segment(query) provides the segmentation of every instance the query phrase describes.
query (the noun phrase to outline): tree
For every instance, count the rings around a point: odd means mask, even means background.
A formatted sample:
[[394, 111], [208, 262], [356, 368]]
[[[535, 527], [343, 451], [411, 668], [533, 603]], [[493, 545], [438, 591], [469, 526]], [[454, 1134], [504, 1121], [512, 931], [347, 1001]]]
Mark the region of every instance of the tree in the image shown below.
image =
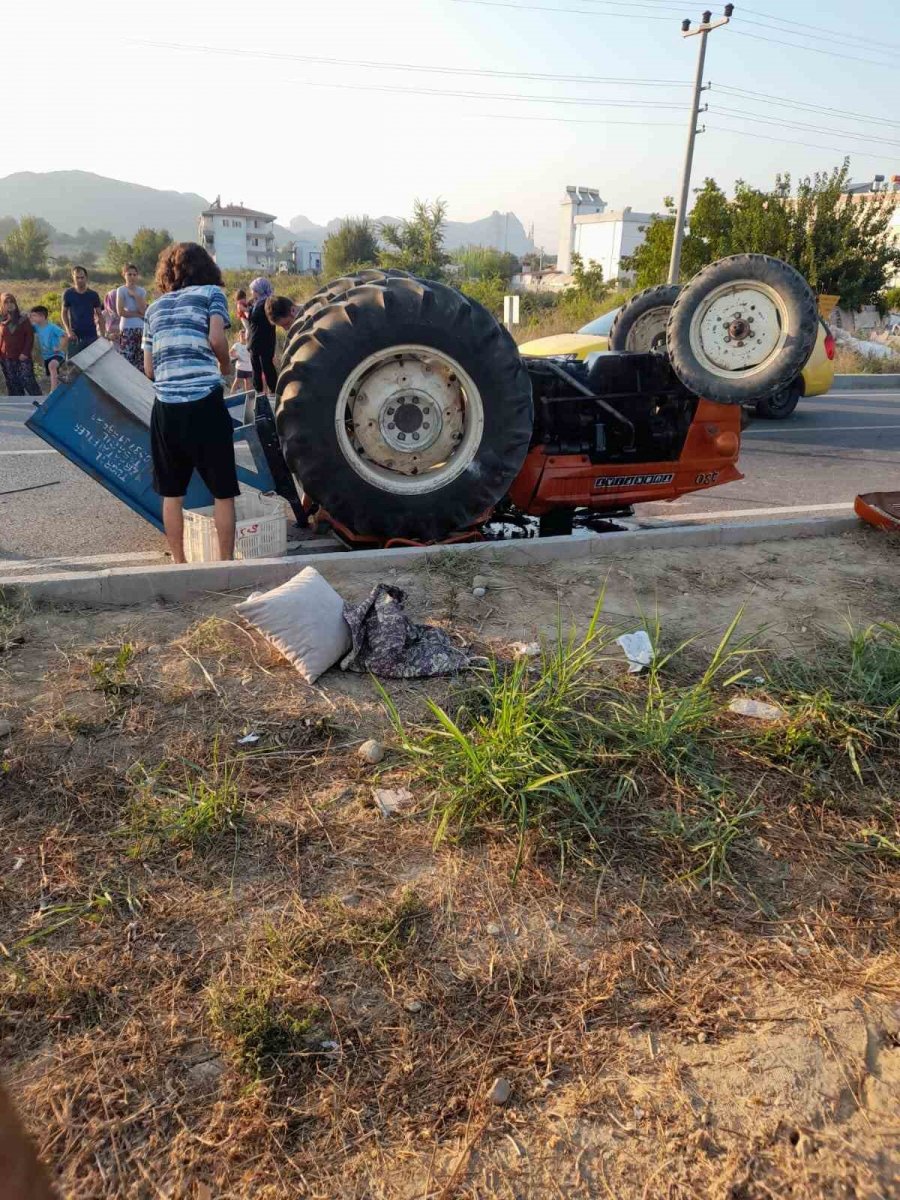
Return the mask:
[[[165, 229], [157, 230], [141, 226], [131, 243], [109, 236], [104, 253], [107, 264], [117, 271], [121, 271], [128, 263], [134, 263], [140, 273], [146, 276], [152, 276], [155, 271], [159, 255], [172, 241], [170, 233]], [[80, 230], [79, 234], [84, 234], [84, 241], [88, 241], [92, 236], [85, 230]]]
[[432, 203], [415, 200], [412, 220], [399, 224], [383, 223], [380, 230], [385, 247], [379, 254], [379, 262], [383, 267], [402, 269], [422, 278], [439, 280], [443, 277], [445, 268], [450, 261], [450, 256], [443, 250], [447, 206], [445, 201], [438, 199]]
[[[842, 166], [801, 179], [793, 190], [790, 175], [777, 175], [774, 186], [766, 192], [738, 179], [731, 202], [711, 178], [699, 190], [689, 220], [689, 231], [685, 239], [681, 276], [683, 282], [712, 260], [736, 253], [763, 253], [783, 259], [800, 271], [819, 294], [839, 294], [843, 307], [855, 310], [868, 303], [877, 303], [886, 284], [900, 266], [900, 249], [894, 243], [889, 229], [894, 209], [891, 197], [880, 193], [848, 196], [849, 168], [846, 159]], [[639, 286], [648, 287], [666, 280], [674, 227], [674, 211], [668, 199], [669, 217], [655, 218], [647, 228], [645, 242], [622, 265], [634, 273]]]
[[337, 278], [359, 268], [372, 267], [377, 263], [379, 251], [375, 227], [368, 217], [346, 217], [341, 223], [337, 231], [326, 238], [323, 245], [323, 272], [330, 279]]
[[32, 216], [24, 216], [19, 222], [17, 228], [10, 232], [4, 241], [4, 249], [9, 265], [9, 270], [12, 275], [22, 278], [32, 278], [40, 276], [44, 272], [49, 240], [47, 235], [41, 228], [36, 218]]
[[520, 270], [519, 260], [515, 255], [503, 252], [491, 247], [469, 245], [452, 252], [451, 261], [459, 268], [462, 280], [475, 280], [497, 278], [507, 281]]
[[572, 253], [572, 269], [573, 283], [566, 291], [566, 298], [594, 303], [599, 303], [610, 290], [611, 284], [604, 282], [602, 267], [591, 259], [586, 266], [581, 255], [577, 253]]
[[132, 261], [133, 254], [131, 245], [126, 241], [111, 237], [108, 242], [103, 256], [108, 266], [120, 273], [125, 265]]
[[160, 253], [173, 242], [169, 230], [163, 229], [158, 230], [141, 226], [137, 231], [131, 244], [132, 254], [132, 260], [140, 273], [146, 276], [152, 276], [156, 269]]

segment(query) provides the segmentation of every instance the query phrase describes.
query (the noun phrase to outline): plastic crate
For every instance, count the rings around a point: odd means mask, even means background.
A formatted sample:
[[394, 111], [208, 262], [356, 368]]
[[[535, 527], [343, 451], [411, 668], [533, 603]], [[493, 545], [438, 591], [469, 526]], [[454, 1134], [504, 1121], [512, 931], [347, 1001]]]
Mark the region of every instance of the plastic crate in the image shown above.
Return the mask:
[[[278, 495], [249, 492], [236, 497], [235, 559], [283, 557], [287, 549], [287, 520], [285, 502]], [[188, 562], [204, 562], [217, 561], [219, 557], [213, 514], [213, 506], [184, 511], [184, 535], [185, 554]]]

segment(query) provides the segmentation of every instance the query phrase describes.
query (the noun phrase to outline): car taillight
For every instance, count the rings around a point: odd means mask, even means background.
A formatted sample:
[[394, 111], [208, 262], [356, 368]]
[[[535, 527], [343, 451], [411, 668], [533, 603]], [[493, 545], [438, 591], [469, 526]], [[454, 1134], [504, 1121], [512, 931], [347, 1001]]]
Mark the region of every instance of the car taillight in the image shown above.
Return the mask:
[[829, 332], [826, 336], [824, 343], [825, 351], [828, 359], [833, 360], [835, 356], [836, 343], [833, 335]]

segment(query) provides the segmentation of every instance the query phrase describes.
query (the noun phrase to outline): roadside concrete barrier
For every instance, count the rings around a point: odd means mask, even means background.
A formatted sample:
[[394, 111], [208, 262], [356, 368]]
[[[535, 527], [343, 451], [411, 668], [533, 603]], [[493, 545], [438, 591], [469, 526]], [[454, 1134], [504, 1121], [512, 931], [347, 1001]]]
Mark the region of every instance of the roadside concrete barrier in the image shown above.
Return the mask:
[[872, 374], [860, 373], [858, 374], [841, 374], [835, 375], [832, 391], [880, 391], [895, 390], [900, 391], [900, 374]]
[[499, 565], [526, 566], [530, 563], [594, 558], [598, 561], [655, 550], [714, 547], [843, 534], [861, 528], [857, 516], [850, 516], [651, 528], [585, 537], [558, 537], [523, 541], [485, 542], [444, 546], [301, 555], [277, 559], [253, 559], [237, 562], [120, 568], [95, 571], [0, 577], [0, 587], [40, 603], [104, 607], [146, 605], [155, 601], [178, 603], [214, 593], [240, 592], [279, 585], [310, 564], [327, 575], [328, 566], [339, 566], [342, 572], [358, 572], [376, 576], [379, 572], [446, 555], [472, 555], [472, 572], [478, 571], [481, 559], [489, 558]]

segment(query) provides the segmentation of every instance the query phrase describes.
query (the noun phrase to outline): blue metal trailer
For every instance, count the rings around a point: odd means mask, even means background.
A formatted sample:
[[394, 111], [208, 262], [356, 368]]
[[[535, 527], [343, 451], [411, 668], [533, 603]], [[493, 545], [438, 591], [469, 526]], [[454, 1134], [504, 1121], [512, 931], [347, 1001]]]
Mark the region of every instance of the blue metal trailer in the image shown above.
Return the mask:
[[[35, 411], [26, 423], [27, 427], [147, 521], [162, 531], [162, 499], [153, 491], [149, 425], [154, 398], [153, 384], [122, 357], [108, 341], [100, 339], [72, 358], [65, 372], [68, 376]], [[299, 525], [307, 524], [297, 486], [282, 457], [270, 404], [267, 399], [249, 391], [225, 398], [234, 426], [234, 443], [246, 443], [252, 455], [253, 469], [237, 460], [239, 483], [262, 492], [277, 492], [289, 502]], [[196, 509], [212, 505], [213, 497], [198, 476], [193, 477], [186, 496], [185, 508]]]

